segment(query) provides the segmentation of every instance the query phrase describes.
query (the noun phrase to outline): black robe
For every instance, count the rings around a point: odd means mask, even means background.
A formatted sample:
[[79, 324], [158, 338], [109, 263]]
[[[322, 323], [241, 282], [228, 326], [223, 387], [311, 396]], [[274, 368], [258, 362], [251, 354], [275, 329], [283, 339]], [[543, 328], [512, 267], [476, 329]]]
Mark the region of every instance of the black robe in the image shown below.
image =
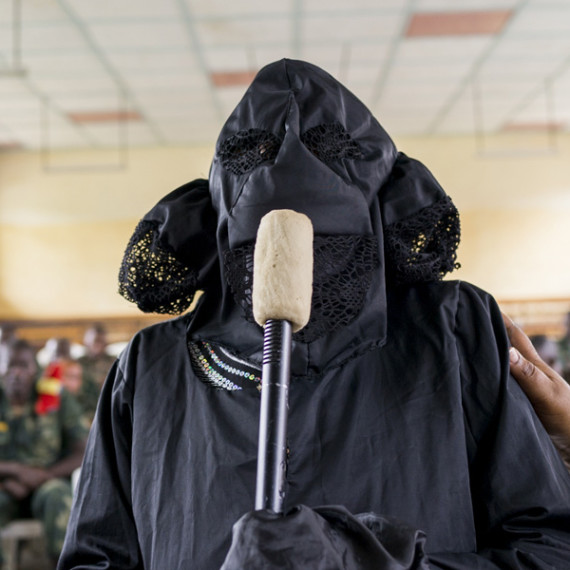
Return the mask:
[[[194, 312], [138, 332], [117, 362], [105, 384], [89, 440], [59, 569], [217, 570], [223, 565], [232, 540], [232, 526], [239, 521], [227, 568], [240, 568], [242, 538], [260, 555], [246, 568], [370, 569], [431, 567], [445, 569], [530, 568], [567, 570], [570, 566], [570, 476], [517, 383], [509, 375], [508, 342], [499, 309], [488, 294], [467, 283], [436, 281], [454, 266], [459, 224], [453, 205], [425, 166], [398, 153], [385, 131], [354, 96], [324, 72], [306, 63], [284, 60], [262, 70], [222, 130], [208, 181], [193, 182], [168, 195], [142, 220], [128, 246], [121, 272], [122, 293], [145, 310], [185, 309], [196, 288], [205, 290]], [[261, 217], [272, 209], [290, 207], [310, 217], [316, 235], [313, 303], [309, 325], [293, 336], [285, 509], [301, 506], [275, 524], [250, 514], [254, 506], [263, 332], [251, 319], [251, 246]], [[285, 521], [285, 530], [266, 543], [265, 533]], [[387, 566], [383, 548], [400, 561]], [[330, 549], [338, 563], [323, 562]]]
[[[509, 376], [508, 343], [499, 311], [490, 296], [463, 282], [445, 282], [406, 288], [389, 296], [389, 329], [394, 331], [384, 346], [359, 355], [315, 378], [293, 377], [290, 390], [289, 450], [286, 505], [343, 505], [353, 513], [373, 512], [392, 517], [426, 533], [425, 549], [431, 567], [451, 569], [502, 568], [570, 568], [570, 477], [517, 383]], [[132, 340], [106, 383], [89, 443], [60, 568], [167, 569], [213, 570], [220, 567], [230, 546], [232, 524], [254, 505], [259, 396], [255, 381], [246, 379], [242, 390], [227, 391], [206, 384], [193, 370], [186, 339], [187, 329], [192, 330], [192, 315], [145, 329]]]

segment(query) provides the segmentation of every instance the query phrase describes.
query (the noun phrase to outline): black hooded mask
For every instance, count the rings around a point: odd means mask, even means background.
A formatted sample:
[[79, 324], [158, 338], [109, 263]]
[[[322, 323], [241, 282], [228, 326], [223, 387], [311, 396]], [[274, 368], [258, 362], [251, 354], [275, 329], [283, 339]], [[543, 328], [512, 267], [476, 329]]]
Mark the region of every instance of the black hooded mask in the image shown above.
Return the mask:
[[188, 328], [189, 339], [214, 342], [255, 363], [260, 363], [263, 333], [252, 317], [251, 296], [254, 242], [261, 217], [273, 209], [291, 209], [309, 216], [315, 233], [313, 295], [310, 322], [293, 337], [292, 375], [315, 374], [384, 343], [387, 332], [387, 290], [398, 283], [437, 280], [454, 268], [459, 237], [459, 218], [451, 201], [424, 165], [398, 152], [389, 136], [369, 111], [350, 91], [321, 69], [301, 61], [283, 60], [263, 67], [224, 126], [218, 140], [208, 182], [197, 179], [166, 196], [139, 223], [127, 247], [120, 273], [120, 293], [146, 312], [181, 313], [188, 308], [197, 289], [205, 291]]

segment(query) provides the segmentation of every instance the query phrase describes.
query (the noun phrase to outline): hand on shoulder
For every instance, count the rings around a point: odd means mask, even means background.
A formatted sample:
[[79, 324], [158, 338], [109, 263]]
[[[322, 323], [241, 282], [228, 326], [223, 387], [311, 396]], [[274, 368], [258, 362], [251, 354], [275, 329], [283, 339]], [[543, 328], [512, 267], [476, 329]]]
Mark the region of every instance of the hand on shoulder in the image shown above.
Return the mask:
[[555, 371], [543, 361], [527, 336], [507, 315], [503, 314], [506, 330], [512, 346], [510, 350], [510, 372], [520, 385], [532, 404], [539, 418], [567, 463], [570, 459], [570, 385]]

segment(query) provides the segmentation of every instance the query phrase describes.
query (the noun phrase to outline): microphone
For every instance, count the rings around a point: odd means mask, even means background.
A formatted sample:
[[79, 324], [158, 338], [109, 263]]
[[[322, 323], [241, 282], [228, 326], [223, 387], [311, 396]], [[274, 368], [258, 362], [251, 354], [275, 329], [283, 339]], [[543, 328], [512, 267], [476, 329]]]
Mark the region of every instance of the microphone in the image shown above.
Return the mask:
[[262, 382], [258, 450], [255, 509], [268, 509], [280, 514], [283, 510], [287, 452], [286, 446], [288, 402], [292, 333], [300, 330], [308, 323], [311, 309], [313, 269], [313, 230], [311, 222], [307, 216], [291, 210], [274, 210], [262, 217], [258, 230], [254, 253], [254, 262], [252, 295], [253, 313], [256, 322], [264, 328]]

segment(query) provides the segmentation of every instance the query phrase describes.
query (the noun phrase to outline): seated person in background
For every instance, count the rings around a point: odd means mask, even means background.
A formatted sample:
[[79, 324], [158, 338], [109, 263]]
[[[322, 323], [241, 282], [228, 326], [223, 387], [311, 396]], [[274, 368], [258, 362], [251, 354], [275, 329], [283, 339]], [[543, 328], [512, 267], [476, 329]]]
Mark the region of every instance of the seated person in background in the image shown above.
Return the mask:
[[83, 383], [83, 373], [81, 365], [77, 360], [65, 360], [61, 362], [62, 371], [61, 369], [61, 377], [62, 387], [75, 396], [78, 401]]
[[44, 522], [49, 555], [56, 561], [61, 550], [71, 507], [72, 494], [69, 476], [81, 465], [87, 433], [87, 426], [77, 402], [66, 392], [61, 390], [61, 384], [57, 379], [43, 378], [38, 381], [38, 367], [33, 349], [26, 341], [20, 340], [12, 346], [7, 371], [0, 386], [0, 528], [16, 518], [31, 516]]
[[57, 362], [64, 359], [71, 359], [71, 341], [66, 338], [49, 338], [44, 347], [40, 352], [37, 359], [42, 363], [42, 361], [39, 357], [41, 353], [46, 366], [53, 362]]
[[554, 370], [557, 374], [562, 375], [563, 369], [562, 362], [558, 352], [558, 347], [556, 342], [544, 334], [536, 334], [529, 337], [529, 339], [538, 354], [544, 363]]
[[83, 384], [81, 389], [79, 398], [87, 415], [92, 418], [94, 415], [101, 389], [105, 379], [116, 358], [106, 352], [107, 346], [107, 333], [105, 327], [100, 324], [95, 324], [85, 331], [84, 340], [84, 345], [86, 349], [86, 354], [77, 359], [82, 368], [83, 378]]
[[550, 353], [546, 352], [540, 355], [540, 338], [538, 345], [533, 346], [532, 342], [518, 326], [507, 316], [503, 315], [508, 335], [512, 345], [510, 352], [510, 368], [513, 375], [525, 392], [561, 455], [568, 469], [570, 470], [570, 386], [564, 379], [558, 371], [549, 365], [544, 357], [548, 358]]
[[84, 416], [89, 424], [92, 422], [96, 407], [99, 391], [93, 384], [87, 386], [83, 380], [83, 370], [81, 365], [78, 360], [69, 359], [61, 361], [61, 379], [62, 387], [75, 397], [84, 412]]
[[0, 323], [0, 377], [4, 375], [7, 369], [8, 360], [10, 348], [16, 339], [16, 327], [10, 323]]

